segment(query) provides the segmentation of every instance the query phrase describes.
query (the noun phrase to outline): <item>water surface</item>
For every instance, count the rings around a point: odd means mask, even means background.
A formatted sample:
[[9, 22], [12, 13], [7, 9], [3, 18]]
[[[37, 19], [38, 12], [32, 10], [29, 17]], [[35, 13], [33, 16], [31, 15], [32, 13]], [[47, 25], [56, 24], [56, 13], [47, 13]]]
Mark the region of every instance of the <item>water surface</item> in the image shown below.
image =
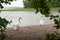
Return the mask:
[[[8, 12], [10, 11], [4, 11], [0, 13], [0, 15], [2, 18], [6, 18], [8, 20], [12, 20], [12, 23], [9, 25], [18, 25], [19, 23], [20, 26], [33, 25], [38, 25], [42, 22], [40, 21], [43, 21], [43, 24], [50, 24], [54, 22], [52, 21], [47, 17], [46, 17], [39, 13], [35, 14], [35, 12], [30, 12], [18, 11]], [[22, 16], [21, 23], [21, 25], [18, 20], [20, 16], [21, 18]], [[54, 13], [58, 13], [56, 12], [51, 12]]]

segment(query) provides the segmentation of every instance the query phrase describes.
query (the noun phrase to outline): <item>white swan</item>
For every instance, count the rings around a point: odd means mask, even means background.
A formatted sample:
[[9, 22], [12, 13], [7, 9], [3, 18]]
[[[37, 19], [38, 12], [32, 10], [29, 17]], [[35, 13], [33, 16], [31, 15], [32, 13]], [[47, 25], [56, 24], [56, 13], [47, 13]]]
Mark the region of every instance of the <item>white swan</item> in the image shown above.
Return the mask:
[[42, 20], [40, 20], [39, 24], [42, 25], [44, 25], [44, 21]]
[[22, 17], [19, 17], [18, 20], [19, 23], [14, 25], [14, 29], [13, 27], [14, 30], [19, 30], [19, 29], [21, 22]]

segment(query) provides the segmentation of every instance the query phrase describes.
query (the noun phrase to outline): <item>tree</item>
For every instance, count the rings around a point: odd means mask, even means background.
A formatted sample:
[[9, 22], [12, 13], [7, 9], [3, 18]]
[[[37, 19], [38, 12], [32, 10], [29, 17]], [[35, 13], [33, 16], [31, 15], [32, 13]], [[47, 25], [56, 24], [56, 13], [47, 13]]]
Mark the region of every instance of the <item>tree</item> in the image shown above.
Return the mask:
[[50, 13], [50, 9], [47, 3], [46, 4], [46, 0], [32, 0], [32, 4], [34, 9], [36, 9], [36, 13], [38, 12], [42, 12], [40, 13], [44, 15], [47, 17], [48, 17]]
[[12, 4], [10, 3], [14, 0], [0, 0], [0, 7], [1, 9], [4, 8], [2, 4], [4, 3], [7, 4]]
[[[60, 27], [60, 19], [59, 15], [53, 16], [55, 15], [51, 15], [50, 10], [50, 8], [47, 2], [51, 1], [50, 0], [46, 1], [48, 0], [33, 0], [31, 1], [34, 9], [36, 9], [36, 13], [41, 12], [42, 15], [45, 15], [45, 17], [50, 17], [51, 21], [53, 18], [55, 26], [53, 26], [57, 29], [59, 29]], [[60, 35], [59, 32], [58, 34], [56, 30], [55, 33], [50, 33], [52, 34], [48, 33], [47, 32], [46, 39], [47, 40], [60, 40]]]
[[51, 0], [47, 3], [52, 7], [60, 7], [60, 0]]
[[[7, 26], [7, 24], [10, 24], [10, 21], [6, 20], [8, 19], [2, 18], [0, 16], [0, 40], [5, 40], [6, 37], [5, 30]], [[4, 3], [7, 4], [12, 4], [10, 2], [14, 1], [12, 0], [0, 0], [0, 7], [1, 9], [4, 8], [2, 4]]]
[[[60, 7], [60, 0], [45, 0], [47, 4], [51, 7]], [[31, 2], [33, 0], [25, 0], [23, 1], [24, 3], [24, 7], [27, 8], [33, 8]]]
[[24, 3], [24, 8], [32, 8], [32, 6], [31, 1], [33, 0], [25, 0], [23, 1]]

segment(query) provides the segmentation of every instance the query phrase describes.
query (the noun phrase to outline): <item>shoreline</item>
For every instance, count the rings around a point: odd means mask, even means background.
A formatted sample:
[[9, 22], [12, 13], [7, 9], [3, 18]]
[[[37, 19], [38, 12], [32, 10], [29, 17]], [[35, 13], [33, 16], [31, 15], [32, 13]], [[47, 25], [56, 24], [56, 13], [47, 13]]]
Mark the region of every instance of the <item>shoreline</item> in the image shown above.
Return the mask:
[[53, 24], [46, 24], [40, 25], [42, 24], [34, 25], [22, 25], [16, 24], [18, 25], [8, 25], [7, 28], [11, 28], [19, 26], [19, 27], [23, 27], [32, 26], [38, 26], [49, 25], [55, 25]]

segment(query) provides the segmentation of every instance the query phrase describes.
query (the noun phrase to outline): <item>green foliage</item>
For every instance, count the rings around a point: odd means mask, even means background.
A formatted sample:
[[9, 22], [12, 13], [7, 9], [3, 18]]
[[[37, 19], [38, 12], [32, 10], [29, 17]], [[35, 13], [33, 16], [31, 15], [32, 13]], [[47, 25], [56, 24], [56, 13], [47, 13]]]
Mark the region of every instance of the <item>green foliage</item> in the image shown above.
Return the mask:
[[[50, 7], [60, 7], [60, 0], [42, 0], [42, 1], [45, 1]], [[24, 2], [24, 6], [25, 8], [33, 8], [31, 2], [32, 2], [32, 0], [24, 0], [23, 2]], [[37, 1], [37, 0], [36, 0]], [[39, 1], [39, 0], [38, 0]]]
[[[10, 23], [7, 19], [3, 18], [0, 17], [0, 40], [5, 40], [6, 37], [5, 30], [7, 26], [7, 24], [11, 24]], [[5, 3], [6, 4], [10, 4], [10, 2], [14, 1], [12, 0], [0, 0], [0, 7], [1, 9], [4, 8], [2, 4]]]
[[32, 4], [34, 9], [36, 9], [36, 13], [41, 12], [41, 14], [46, 15], [44, 16], [48, 17], [50, 13], [50, 9], [46, 2], [46, 0], [32, 0]]
[[46, 33], [46, 37], [47, 35], [46, 40], [60, 40], [60, 34], [56, 32], [53, 33], [49, 34], [51, 33]]
[[47, 3], [52, 7], [60, 7], [60, 0], [51, 0]]
[[31, 1], [33, 0], [25, 0], [23, 1], [24, 5], [24, 8], [32, 8], [32, 6]]
[[58, 11], [60, 14], [60, 9]]
[[1, 28], [5, 29], [7, 25], [7, 24], [10, 22], [6, 20], [8, 19], [2, 18], [0, 16], [0, 28]]
[[7, 26], [7, 24], [11, 24], [10, 23], [7, 19], [3, 18], [0, 17], [0, 40], [5, 40], [6, 37], [5, 30]]
[[53, 16], [55, 15], [50, 15], [51, 13], [50, 14], [50, 9], [46, 2], [46, 0], [32, 0], [32, 4], [34, 9], [36, 9], [36, 13], [41, 12], [41, 14], [45, 15], [46, 17], [50, 17], [50, 19], [53, 19], [55, 23], [55, 26], [54, 27], [58, 28], [56, 29], [60, 28], [60, 20], [59, 15]]
[[[56, 29], [59, 29], [60, 28], [60, 18], [59, 18], [59, 15], [54, 16], [54, 15], [50, 15], [51, 13], [50, 13], [50, 8], [49, 8], [48, 3], [50, 2], [50, 3], [52, 3], [53, 5], [57, 5], [58, 3], [60, 3], [60, 1], [59, 0], [49, 0], [47, 1], [47, 0], [32, 0], [32, 4], [34, 9], [36, 9], [36, 13], [41, 12], [41, 14], [45, 15], [46, 17], [50, 17], [51, 20], [53, 19], [54, 20], [54, 24], [56, 25], [54, 26]], [[55, 33], [50, 34], [50, 33], [47, 33], [47, 35], [46, 35], [46, 40], [60, 40], [60, 35], [58, 35], [58, 33], [55, 32]], [[58, 1], [56, 2], [56, 1]], [[54, 3], [54, 4], [53, 3]]]
[[59, 29], [60, 27], [60, 20], [59, 15], [53, 16], [55, 15], [51, 15], [50, 17], [51, 21], [53, 18], [55, 26], [53, 26], [57, 28], [55, 29]]
[[1, 9], [4, 8], [2, 4], [4, 3], [7, 4], [12, 4], [10, 2], [14, 1], [12, 0], [0, 0], [0, 7]]

